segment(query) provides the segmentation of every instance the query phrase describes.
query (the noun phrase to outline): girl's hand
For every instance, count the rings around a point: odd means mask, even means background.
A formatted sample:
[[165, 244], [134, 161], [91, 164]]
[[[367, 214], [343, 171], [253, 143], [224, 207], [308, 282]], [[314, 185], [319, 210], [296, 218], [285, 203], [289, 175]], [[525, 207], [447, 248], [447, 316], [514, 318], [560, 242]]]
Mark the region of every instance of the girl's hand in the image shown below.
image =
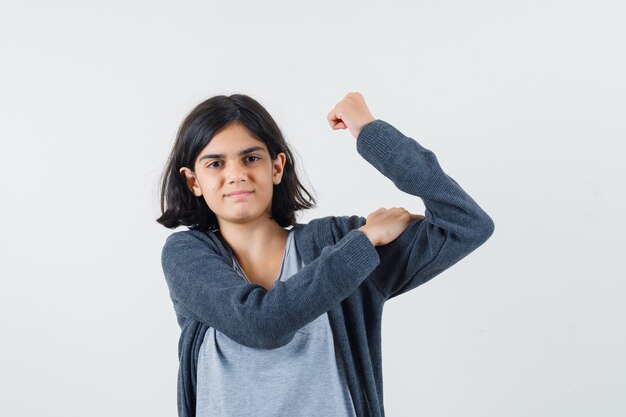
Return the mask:
[[381, 208], [369, 214], [364, 225], [359, 228], [367, 236], [374, 246], [379, 246], [388, 244], [402, 234], [411, 223], [416, 220], [426, 218], [423, 215], [410, 213], [405, 209], [401, 207], [394, 207], [390, 209]]
[[376, 119], [369, 110], [362, 94], [358, 92], [350, 92], [329, 112], [327, 119], [332, 129], [349, 129], [354, 138], [356, 139], [363, 126], [368, 123]]

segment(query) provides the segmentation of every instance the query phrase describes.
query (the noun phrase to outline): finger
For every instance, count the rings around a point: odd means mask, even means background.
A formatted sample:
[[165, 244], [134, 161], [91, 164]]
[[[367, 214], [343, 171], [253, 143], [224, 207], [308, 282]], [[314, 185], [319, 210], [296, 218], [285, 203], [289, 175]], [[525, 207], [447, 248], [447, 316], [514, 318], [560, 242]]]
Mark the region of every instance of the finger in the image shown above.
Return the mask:
[[334, 128], [334, 127], [337, 123], [340, 120], [336, 117], [335, 113], [335, 109], [334, 109], [330, 111], [327, 116], [327, 120], [330, 126]]
[[328, 114], [327, 116], [328, 120], [331, 120], [336, 121], [342, 119], [343, 115], [342, 111], [338, 110], [339, 109], [335, 106]]
[[329, 123], [332, 129], [336, 130], [339, 129], [343, 129], [347, 128], [345, 124], [343, 122], [339, 121], [337, 122], [329, 121]]

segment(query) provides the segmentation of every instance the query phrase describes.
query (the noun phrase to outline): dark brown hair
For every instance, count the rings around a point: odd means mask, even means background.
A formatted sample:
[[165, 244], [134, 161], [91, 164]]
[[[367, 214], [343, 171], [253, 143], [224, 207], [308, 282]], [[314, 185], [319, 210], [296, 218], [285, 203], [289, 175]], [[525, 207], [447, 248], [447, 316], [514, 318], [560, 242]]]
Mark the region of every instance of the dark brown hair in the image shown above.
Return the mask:
[[278, 126], [267, 110], [257, 101], [245, 94], [234, 94], [229, 96], [221, 95], [214, 96], [198, 104], [183, 121], [178, 131], [176, 139], [160, 181], [161, 187], [160, 205], [162, 214], [156, 221], [169, 229], [184, 225], [191, 229], [203, 231], [215, 231], [219, 229], [216, 216], [206, 203], [203, 196], [197, 197], [192, 193], [179, 169], [184, 166], [193, 170], [196, 158], [219, 130], [233, 122], [238, 121], [244, 124], [253, 136], [265, 143], [272, 159], [276, 159], [278, 152], [285, 152], [286, 159], [281, 182], [274, 186], [272, 201], [272, 216], [282, 228], [296, 224], [295, 214], [298, 210], [313, 208], [316, 204], [315, 200], [299, 181], [296, 172], [293, 155]]

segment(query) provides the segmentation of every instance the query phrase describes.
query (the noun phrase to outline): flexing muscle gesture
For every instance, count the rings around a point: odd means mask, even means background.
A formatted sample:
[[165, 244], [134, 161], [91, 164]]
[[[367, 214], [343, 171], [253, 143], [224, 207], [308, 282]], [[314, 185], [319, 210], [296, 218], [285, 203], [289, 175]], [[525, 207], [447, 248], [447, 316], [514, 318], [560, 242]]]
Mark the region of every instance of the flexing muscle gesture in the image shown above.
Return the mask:
[[[369, 239], [375, 246], [384, 245], [396, 239], [409, 225], [409, 224], [414, 221], [425, 217], [423, 215], [413, 214], [401, 207], [393, 207], [389, 209], [381, 207], [367, 216], [366, 224], [359, 228]], [[358, 92], [350, 92], [329, 112], [327, 119], [332, 129], [348, 129], [356, 140], [363, 126], [372, 121], [377, 120], [370, 111], [366, 103], [362, 94]]]

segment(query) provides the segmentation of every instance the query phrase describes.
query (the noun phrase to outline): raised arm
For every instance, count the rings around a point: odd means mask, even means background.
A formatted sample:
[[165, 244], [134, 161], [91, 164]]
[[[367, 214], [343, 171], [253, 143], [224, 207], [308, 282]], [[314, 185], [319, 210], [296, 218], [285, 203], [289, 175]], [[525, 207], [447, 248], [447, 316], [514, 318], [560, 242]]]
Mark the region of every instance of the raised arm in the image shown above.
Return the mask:
[[[397, 296], [422, 284], [450, 267], [481, 245], [493, 234], [495, 227], [494, 222], [462, 188], [459, 184], [442, 170], [434, 153], [420, 145], [417, 141], [404, 135], [392, 125], [379, 118], [363, 126], [357, 137], [357, 151], [380, 172], [391, 180], [398, 189], [421, 198], [425, 206], [425, 218], [416, 220], [397, 238], [389, 244], [375, 247], [380, 259], [380, 263], [371, 277], [375, 284], [387, 299]], [[364, 224], [366, 219], [360, 215], [334, 219], [336, 226], [346, 232]]]
[[168, 237], [162, 250], [161, 260], [171, 299], [191, 318], [216, 329], [240, 344], [250, 347], [272, 349], [285, 345], [293, 338], [295, 331], [321, 315], [352, 293], [380, 262], [376, 249], [364, 233], [353, 229], [334, 245], [323, 248], [320, 256], [285, 281], [277, 280], [269, 292], [259, 285], [246, 282], [219, 252], [209, 237], [189, 231], [175, 232]]

